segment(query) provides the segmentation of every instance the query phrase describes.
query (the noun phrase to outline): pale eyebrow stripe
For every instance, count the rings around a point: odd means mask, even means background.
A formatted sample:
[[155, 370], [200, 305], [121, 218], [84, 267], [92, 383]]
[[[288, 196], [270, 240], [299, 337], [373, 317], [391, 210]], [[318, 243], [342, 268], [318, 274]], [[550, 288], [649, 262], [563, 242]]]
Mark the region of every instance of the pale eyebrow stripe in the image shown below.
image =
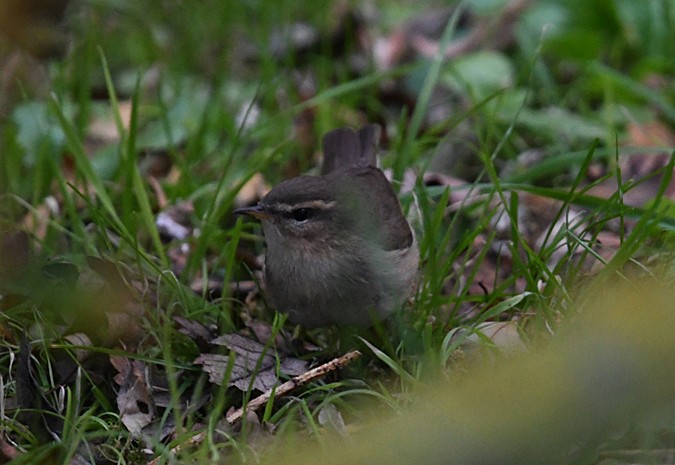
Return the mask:
[[302, 208], [307, 208], [321, 210], [327, 210], [331, 209], [336, 205], [335, 201], [311, 200], [307, 201], [301, 202], [292, 205], [288, 204], [278, 204], [274, 207], [280, 211], [287, 212]]

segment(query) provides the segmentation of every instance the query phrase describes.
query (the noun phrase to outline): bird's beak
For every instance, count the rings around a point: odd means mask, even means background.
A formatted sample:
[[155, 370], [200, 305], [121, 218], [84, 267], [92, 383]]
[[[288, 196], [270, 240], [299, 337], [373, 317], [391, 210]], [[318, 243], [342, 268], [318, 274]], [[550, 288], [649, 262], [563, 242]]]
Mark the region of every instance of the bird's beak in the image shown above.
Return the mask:
[[259, 205], [256, 206], [241, 208], [234, 210], [234, 214], [241, 214], [253, 217], [257, 219], [262, 220], [270, 218], [270, 213], [265, 209]]

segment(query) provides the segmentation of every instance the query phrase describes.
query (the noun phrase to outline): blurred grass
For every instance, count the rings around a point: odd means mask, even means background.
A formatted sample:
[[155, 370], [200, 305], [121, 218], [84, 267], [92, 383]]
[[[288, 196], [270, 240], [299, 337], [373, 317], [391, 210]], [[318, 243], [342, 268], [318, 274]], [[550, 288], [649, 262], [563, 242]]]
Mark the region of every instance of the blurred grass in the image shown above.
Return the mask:
[[[391, 142], [382, 162], [399, 180], [410, 166], [423, 173], [446, 137], [470, 123], [479, 173], [467, 188], [484, 197], [451, 214], [452, 188], [416, 185], [403, 204], [420, 219], [416, 224], [422, 259], [420, 291], [397, 328], [385, 328], [363, 341], [342, 335], [337, 347], [359, 346], [370, 355], [369, 363], [349, 369], [338, 382], [319, 381], [276, 410], [270, 406], [263, 418], [297, 438], [321, 438], [325, 429], [317, 420], [321, 406], [333, 402], [357, 426], [370, 417], [364, 399], [377, 399], [378, 412], [402, 412], [421, 395], [414, 390], [439, 373], [464, 380], [461, 365], [454, 366], [457, 325], [472, 327], [487, 319], [518, 318], [528, 337], [549, 339], [531, 327], [557, 332], [571, 301], [588, 283], [579, 266], [548, 268], [560, 238], [572, 244], [566, 257], [588, 253], [602, 226], [615, 218], [638, 221], [600, 278], [611, 283], [626, 265], [672, 254], [673, 215], [663, 181], [654, 202], [643, 208], [626, 207], [620, 194], [602, 200], [579, 187], [591, 163], [613, 163], [626, 123], [660, 118], [673, 131], [675, 104], [673, 96], [675, 9], [670, 1], [550, 0], [534, 2], [516, 26], [516, 44], [506, 51], [480, 52], [449, 62], [419, 59], [382, 72], [371, 68], [356, 77], [328, 40], [306, 54], [282, 53], [267, 44], [290, 23], [303, 20], [323, 33], [335, 27], [336, 5], [325, 0], [308, 7], [297, 2], [172, 2], [93, 0], [75, 6], [65, 22], [52, 17], [55, 38], [70, 27], [71, 47], [57, 59], [39, 63], [49, 78], [47, 93], [19, 85], [8, 108], [0, 111], [0, 232], [14, 232], [27, 215], [45, 226], [45, 234], [32, 236], [35, 263], [72, 262], [84, 271], [84, 255], [100, 256], [139, 274], [149, 294], [142, 344], [117, 354], [165, 367], [173, 406], [190, 390], [194, 400], [209, 389], [204, 375], [187, 369], [199, 350], [174, 327], [175, 314], [217, 325], [219, 333], [236, 330], [243, 304], [230, 295], [229, 281], [248, 276], [237, 255], [240, 242], [260, 229], [230, 218], [238, 191], [258, 172], [271, 184], [314, 167], [319, 134], [335, 127], [382, 117]], [[14, 433], [25, 452], [15, 463], [68, 463], [82, 447], [98, 444], [110, 454], [112, 463], [143, 463], [142, 445], [131, 438], [120, 421], [115, 405], [81, 364], [73, 384], [58, 386], [52, 349], [71, 347], [48, 312], [51, 296], [38, 293], [17, 306], [3, 302], [2, 328], [31, 337], [41, 386], [65, 425], [60, 443], [44, 442], [4, 418], [5, 434]], [[238, 397], [225, 389], [215, 389], [210, 410], [186, 413], [171, 408], [162, 422], [184, 423], [171, 445], [183, 443], [192, 426], [208, 425], [209, 440], [185, 455], [185, 463], [256, 455], [256, 443], [245, 433], [224, 432], [219, 420]], [[188, 243], [192, 251], [179, 278], [173, 274], [153, 218], [159, 207], [147, 165], [154, 152], [167, 156], [173, 171], [160, 182], [169, 206], [190, 200], [199, 234]], [[518, 206], [526, 192], [563, 202], [555, 218], [563, 217], [568, 206], [582, 207], [593, 220], [590, 237], [579, 239], [572, 229], [550, 232], [549, 243], [537, 251], [528, 247], [519, 227]], [[483, 296], [469, 294], [467, 283], [472, 281], [498, 237], [489, 231], [486, 244], [475, 243], [499, 213], [509, 216], [514, 274]], [[670, 322], [650, 330], [650, 318], [621, 307], [628, 316], [616, 323], [622, 331], [634, 324], [640, 330], [615, 343], [601, 316], [583, 331], [583, 341], [596, 339], [608, 347], [657, 338]], [[436, 85], [470, 96], [472, 104], [424, 130]], [[380, 450], [398, 454], [415, 432], [432, 430], [441, 440], [456, 425], [409, 414], [418, 431], [406, 430], [401, 421], [384, 426], [400, 433]], [[415, 107], [389, 109], [379, 100], [380, 84], [391, 79], [405, 79], [417, 99]], [[565, 393], [544, 391], [546, 376], [578, 380], [578, 373], [545, 366], [528, 373], [532, 393], [555, 406]], [[519, 396], [513, 383], [494, 386], [488, 372], [456, 395], [489, 400], [494, 389]], [[449, 419], [462, 412], [468, 422], [485, 420], [481, 441], [495, 425], [459, 401], [438, 397]], [[223, 296], [209, 302], [186, 287], [198, 276], [223, 280]], [[112, 122], [117, 138], [92, 147], [88, 124], [102, 115]], [[531, 146], [547, 154], [533, 165], [505, 176], [501, 169]], [[518, 424], [518, 404], [504, 414], [518, 430], [549, 440], [550, 432], [531, 417]], [[12, 394], [12, 361], [19, 344], [5, 333], [0, 370]], [[586, 356], [561, 336], [547, 354], [559, 364]], [[398, 7], [376, 1], [382, 24], [402, 13], [422, 10], [418, 3]], [[308, 98], [298, 91], [298, 73], [312, 70], [317, 91]], [[299, 123], [309, 113], [314, 120], [308, 146], [298, 141]], [[505, 2], [464, 2], [466, 6], [489, 12]], [[169, 462], [169, 445], [151, 444]], [[456, 23], [449, 23], [442, 44], [456, 32]], [[669, 302], [657, 293], [642, 302]], [[482, 310], [470, 319], [461, 312], [467, 308]], [[515, 292], [517, 280], [525, 281], [525, 290]], [[43, 210], [57, 199], [61, 209]], [[106, 348], [93, 346], [88, 351], [106, 353]], [[627, 373], [619, 370], [598, 382]], [[645, 148], [620, 148], [621, 154]], [[245, 421], [244, 432], [257, 429]], [[508, 378], [511, 364], [500, 370]], [[499, 198], [504, 212], [493, 205]]]

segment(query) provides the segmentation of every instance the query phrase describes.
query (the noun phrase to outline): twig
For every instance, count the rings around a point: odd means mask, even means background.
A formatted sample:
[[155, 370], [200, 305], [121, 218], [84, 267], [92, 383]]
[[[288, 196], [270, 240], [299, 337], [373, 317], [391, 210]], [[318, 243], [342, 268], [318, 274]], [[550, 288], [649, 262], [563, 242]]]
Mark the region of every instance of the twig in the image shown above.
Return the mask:
[[[352, 361], [361, 356], [361, 352], [354, 350], [345, 354], [315, 368], [295, 377], [288, 381], [280, 385], [265, 392], [251, 401], [244, 407], [238, 409], [226, 416], [227, 423], [232, 424], [241, 419], [244, 414], [250, 412], [255, 411], [260, 407], [268, 402], [270, 398], [283, 396], [298, 387], [308, 383], [313, 380], [324, 376], [331, 372], [343, 367]], [[186, 442], [177, 445], [171, 449], [171, 454], [175, 455], [182, 449], [187, 446], [200, 444], [206, 437], [206, 432], [202, 431], [189, 438]], [[148, 465], [157, 465], [162, 457], [157, 457], [148, 463]]]
[[[206, 437], [206, 431], [201, 432], [196, 434], [190, 437], [187, 441], [177, 445], [171, 449], [171, 454], [176, 455], [181, 449], [187, 445], [197, 445], [201, 443]], [[157, 465], [162, 457], [158, 456], [146, 464], [148, 465]]]
[[360, 356], [362, 354], [357, 350], [353, 350], [340, 357], [334, 359], [302, 374], [297, 376], [282, 384], [265, 392], [251, 401], [245, 406], [236, 410], [225, 417], [228, 423], [232, 424], [238, 420], [249, 411], [255, 411], [260, 407], [268, 402], [271, 397], [281, 397], [294, 389], [307, 383], [313, 380], [324, 376], [331, 372], [341, 368]]

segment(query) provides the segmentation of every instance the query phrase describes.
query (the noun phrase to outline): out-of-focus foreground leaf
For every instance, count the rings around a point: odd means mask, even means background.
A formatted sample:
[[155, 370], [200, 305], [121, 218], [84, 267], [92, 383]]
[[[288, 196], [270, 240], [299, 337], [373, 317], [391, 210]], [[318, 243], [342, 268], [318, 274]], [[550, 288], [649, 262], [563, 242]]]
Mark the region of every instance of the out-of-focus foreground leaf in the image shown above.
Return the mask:
[[[567, 323], [547, 345], [505, 360], [497, 367], [489, 366], [462, 380], [460, 385], [440, 381], [429, 392], [419, 393], [419, 401], [405, 414], [370, 427], [346, 447], [344, 441], [326, 442], [321, 449], [310, 451], [290, 439], [282, 446], [288, 450], [275, 452], [266, 463], [285, 464], [328, 464], [357, 463], [380, 464], [509, 464], [574, 462], [575, 453], [591, 454], [613, 433], [619, 432], [660, 408], [671, 408], [675, 393], [675, 291], [661, 283], [650, 282], [637, 285], [591, 287], [590, 297], [576, 306]], [[302, 454], [290, 453], [302, 449]]]

